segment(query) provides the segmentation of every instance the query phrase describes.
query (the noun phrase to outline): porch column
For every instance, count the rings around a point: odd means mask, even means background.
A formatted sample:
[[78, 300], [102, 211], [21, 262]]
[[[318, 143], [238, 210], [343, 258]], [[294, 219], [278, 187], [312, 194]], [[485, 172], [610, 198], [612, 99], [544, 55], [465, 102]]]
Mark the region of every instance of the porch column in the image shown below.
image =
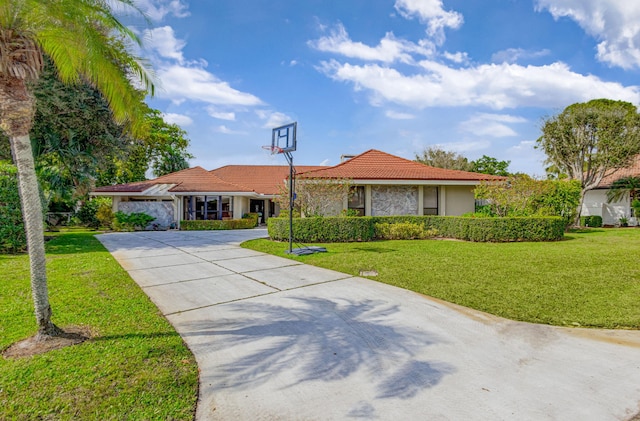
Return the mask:
[[204, 217], [203, 215], [204, 220], [207, 220], [208, 218], [208, 200], [206, 194], [204, 197]]
[[190, 220], [194, 220], [196, 219], [195, 204], [195, 196], [189, 196], [189, 218]]
[[370, 185], [365, 185], [365, 216], [372, 216], [372, 186]]
[[418, 189], [418, 210], [417, 215], [421, 216], [424, 215], [424, 186], [420, 185]]
[[217, 211], [218, 215], [217, 215], [219, 220], [222, 220], [222, 196], [218, 196], [217, 205]]

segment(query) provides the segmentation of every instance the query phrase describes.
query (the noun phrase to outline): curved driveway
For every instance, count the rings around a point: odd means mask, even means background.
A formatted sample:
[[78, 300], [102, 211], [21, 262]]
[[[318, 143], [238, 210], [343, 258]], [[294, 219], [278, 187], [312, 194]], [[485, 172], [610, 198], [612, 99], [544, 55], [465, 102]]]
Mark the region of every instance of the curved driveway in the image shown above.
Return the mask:
[[372, 281], [240, 248], [241, 241], [266, 236], [266, 229], [259, 230], [114, 233], [97, 236], [176, 328], [195, 355], [200, 369], [200, 396], [196, 416], [197, 420], [338, 420], [359, 419], [406, 420], [640, 420], [640, 332], [568, 329], [514, 322], [438, 301], [415, 293]]

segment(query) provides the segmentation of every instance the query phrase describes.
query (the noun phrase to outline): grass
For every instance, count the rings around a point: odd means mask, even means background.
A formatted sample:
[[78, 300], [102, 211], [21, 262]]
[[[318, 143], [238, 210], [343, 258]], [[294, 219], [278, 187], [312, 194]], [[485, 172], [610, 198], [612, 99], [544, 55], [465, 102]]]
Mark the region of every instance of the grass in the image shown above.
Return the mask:
[[[198, 376], [194, 358], [180, 337], [147, 297], [95, 238], [92, 233], [72, 231], [58, 234], [47, 245], [49, 292], [55, 323], [61, 327], [74, 325], [90, 327], [94, 337], [85, 343], [35, 356], [16, 359], [0, 359], [0, 419], [111, 420], [129, 419], [152, 420], [189, 420], [193, 418], [197, 398]], [[10, 256], [0, 255], [0, 349], [6, 349], [10, 344], [35, 334], [36, 327], [30, 288], [28, 255]]]
[[640, 329], [640, 229], [592, 229], [568, 234], [565, 241], [546, 243], [477, 243], [441, 240], [382, 241], [361, 243], [314, 244], [327, 247], [329, 252], [295, 258], [284, 253], [288, 245], [263, 239], [245, 242], [244, 247], [359, 276], [360, 270], [375, 270], [379, 274], [372, 279], [465, 306], [511, 319], [545, 324], [608, 328]]

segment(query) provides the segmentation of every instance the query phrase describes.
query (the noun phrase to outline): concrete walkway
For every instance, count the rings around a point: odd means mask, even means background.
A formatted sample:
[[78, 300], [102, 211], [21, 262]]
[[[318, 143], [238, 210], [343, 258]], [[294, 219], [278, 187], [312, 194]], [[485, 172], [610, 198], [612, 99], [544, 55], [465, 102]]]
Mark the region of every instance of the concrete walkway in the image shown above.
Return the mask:
[[196, 420], [327, 420], [368, 419], [391, 420], [640, 420], [640, 332], [568, 329], [514, 322], [449, 304], [401, 289], [237, 247], [244, 240], [266, 236], [265, 229], [236, 231], [116, 233], [97, 236], [172, 323], [195, 354], [200, 370], [200, 395]]

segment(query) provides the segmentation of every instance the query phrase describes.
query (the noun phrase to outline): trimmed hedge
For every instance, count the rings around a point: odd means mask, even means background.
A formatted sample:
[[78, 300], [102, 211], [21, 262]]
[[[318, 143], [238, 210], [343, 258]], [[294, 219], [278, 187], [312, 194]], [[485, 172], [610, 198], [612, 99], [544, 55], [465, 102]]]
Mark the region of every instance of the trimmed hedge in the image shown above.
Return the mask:
[[[293, 219], [293, 239], [303, 242], [338, 242], [371, 241], [377, 239], [375, 224], [411, 223], [423, 225], [426, 230], [435, 230], [438, 237], [459, 239], [468, 241], [483, 242], [546, 241], [557, 241], [564, 237], [565, 221], [560, 217], [513, 217], [499, 218], [495, 217], [479, 218], [444, 216], [387, 216], [383, 217], [356, 217], [352, 218], [338, 217], [297, 218]], [[273, 240], [283, 241], [289, 238], [288, 218], [269, 218], [268, 223], [268, 233]]]
[[257, 226], [257, 218], [251, 217], [246, 218], [227, 220], [184, 220], [180, 222], [180, 230], [219, 230], [242, 229], [249, 229]]
[[580, 219], [580, 226], [585, 227], [602, 227], [603, 223], [603, 220], [601, 216], [595, 215], [593, 216], [581, 216]]
[[20, 199], [18, 189], [17, 170], [15, 166], [5, 161], [0, 161], [0, 254], [17, 253], [25, 251], [27, 246], [26, 242], [26, 238], [22, 215]]

